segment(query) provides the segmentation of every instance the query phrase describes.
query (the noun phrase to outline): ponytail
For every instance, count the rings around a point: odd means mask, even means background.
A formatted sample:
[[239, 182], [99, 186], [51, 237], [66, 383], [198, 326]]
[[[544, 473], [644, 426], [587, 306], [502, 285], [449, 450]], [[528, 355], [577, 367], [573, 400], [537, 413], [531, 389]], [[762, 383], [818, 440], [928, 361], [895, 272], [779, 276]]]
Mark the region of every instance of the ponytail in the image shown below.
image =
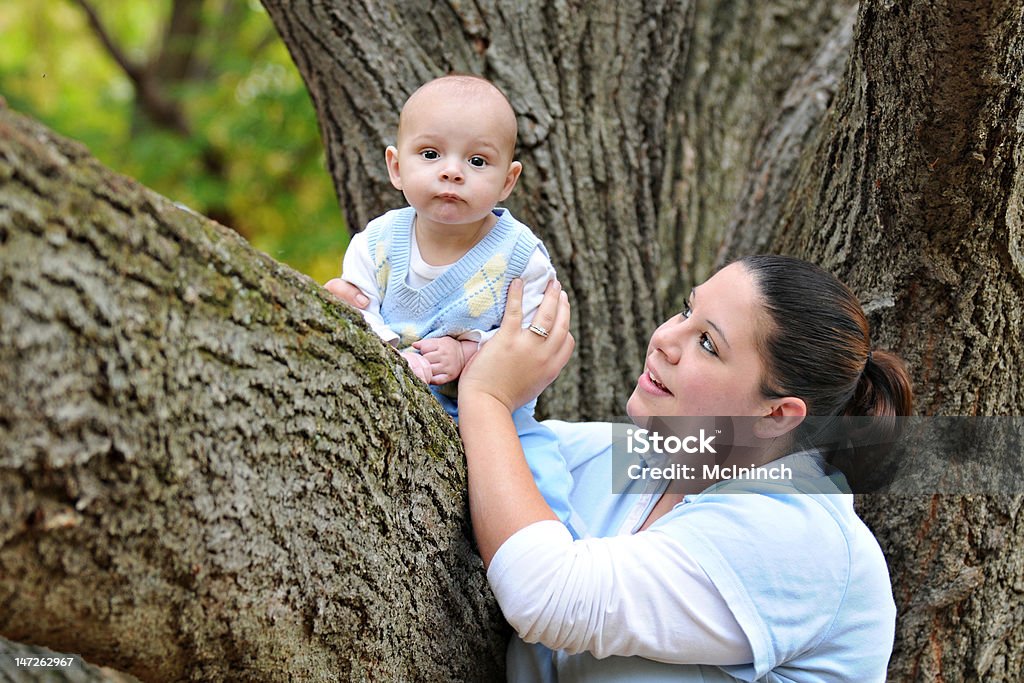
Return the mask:
[[847, 404], [842, 414], [846, 416], [867, 416], [884, 417], [909, 415], [913, 407], [912, 389], [910, 377], [901, 359], [888, 351], [876, 350], [870, 353], [857, 385], [854, 395]]
[[872, 416], [868, 433], [859, 432], [858, 437], [876, 443], [891, 443], [898, 437], [902, 427], [899, 417], [911, 415], [913, 407], [913, 395], [910, 377], [901, 359], [889, 351], [875, 350], [868, 354], [867, 361], [859, 378], [853, 395], [841, 412], [844, 417]]

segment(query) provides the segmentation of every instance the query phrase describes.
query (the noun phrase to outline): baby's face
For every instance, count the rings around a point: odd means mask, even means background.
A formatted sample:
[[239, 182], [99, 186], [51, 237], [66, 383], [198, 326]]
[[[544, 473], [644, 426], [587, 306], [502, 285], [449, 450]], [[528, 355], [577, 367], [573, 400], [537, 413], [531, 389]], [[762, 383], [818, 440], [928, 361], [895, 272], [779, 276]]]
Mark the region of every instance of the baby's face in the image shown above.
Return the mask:
[[439, 84], [420, 91], [407, 103], [403, 113], [397, 149], [388, 148], [388, 167], [392, 183], [403, 192], [408, 202], [417, 212], [417, 222], [424, 227], [465, 226], [485, 221], [494, 206], [509, 195], [517, 180], [521, 166], [512, 159], [515, 133], [515, 119], [510, 107], [500, 94], [487, 88], [460, 88]]

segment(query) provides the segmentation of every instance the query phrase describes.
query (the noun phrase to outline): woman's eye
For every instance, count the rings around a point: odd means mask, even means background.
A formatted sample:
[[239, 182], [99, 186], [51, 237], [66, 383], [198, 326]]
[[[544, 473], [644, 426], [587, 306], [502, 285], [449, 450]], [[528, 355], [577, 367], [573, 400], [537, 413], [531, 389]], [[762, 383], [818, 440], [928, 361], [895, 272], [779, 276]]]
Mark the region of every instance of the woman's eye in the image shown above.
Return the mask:
[[474, 156], [469, 159], [469, 164], [474, 167], [481, 168], [485, 167], [487, 165], [487, 161], [482, 157], [478, 156]]
[[434, 160], [438, 159], [440, 155], [436, 150], [429, 149], [421, 152], [422, 157], [427, 160]]
[[706, 332], [700, 334], [699, 341], [704, 350], [712, 354], [717, 356], [717, 352], [713, 342]]
[[689, 318], [692, 314], [692, 309], [689, 304], [685, 304], [680, 314], [684, 319]]

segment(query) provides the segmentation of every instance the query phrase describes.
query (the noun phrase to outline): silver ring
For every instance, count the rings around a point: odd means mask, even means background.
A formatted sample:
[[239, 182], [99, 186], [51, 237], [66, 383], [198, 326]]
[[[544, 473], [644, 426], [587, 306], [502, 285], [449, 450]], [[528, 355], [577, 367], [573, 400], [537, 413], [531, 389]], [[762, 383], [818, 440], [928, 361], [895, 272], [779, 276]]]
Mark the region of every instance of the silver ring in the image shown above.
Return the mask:
[[549, 335], [548, 331], [542, 327], [538, 326], [534, 324], [531, 324], [527, 327], [530, 331], [546, 339]]

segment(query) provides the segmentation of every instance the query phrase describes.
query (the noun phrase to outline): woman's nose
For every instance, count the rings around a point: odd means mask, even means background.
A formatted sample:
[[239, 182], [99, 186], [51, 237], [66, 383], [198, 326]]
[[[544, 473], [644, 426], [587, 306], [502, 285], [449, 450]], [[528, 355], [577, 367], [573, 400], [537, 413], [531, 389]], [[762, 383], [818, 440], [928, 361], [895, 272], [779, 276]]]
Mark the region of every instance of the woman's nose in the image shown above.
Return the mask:
[[682, 354], [681, 341], [682, 343], [682, 330], [678, 321], [670, 320], [657, 328], [651, 338], [650, 346], [652, 351], [657, 350], [661, 352], [665, 357], [667, 361], [674, 364], [679, 362]]

